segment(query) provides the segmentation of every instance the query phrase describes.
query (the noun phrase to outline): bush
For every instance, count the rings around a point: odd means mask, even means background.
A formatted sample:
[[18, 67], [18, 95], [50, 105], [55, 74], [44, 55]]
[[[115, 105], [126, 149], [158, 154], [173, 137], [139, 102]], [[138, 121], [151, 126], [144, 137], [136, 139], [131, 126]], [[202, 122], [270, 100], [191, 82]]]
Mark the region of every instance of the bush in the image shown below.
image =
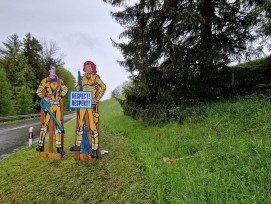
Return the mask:
[[125, 114], [137, 119], [142, 119], [151, 123], [157, 123], [175, 120], [181, 122], [186, 117], [185, 110], [182, 106], [199, 106], [202, 102], [220, 101], [247, 95], [254, 93], [271, 93], [271, 56], [232, 67], [225, 67], [219, 70], [211, 76], [205, 77], [196, 74], [192, 76], [186, 81], [184, 76], [179, 75], [173, 76], [161, 77], [163, 73], [157, 69], [150, 69], [150, 73], [146, 80], [142, 82], [138, 79], [131, 85], [124, 87], [122, 92], [126, 98], [122, 100], [118, 99], [123, 109]]

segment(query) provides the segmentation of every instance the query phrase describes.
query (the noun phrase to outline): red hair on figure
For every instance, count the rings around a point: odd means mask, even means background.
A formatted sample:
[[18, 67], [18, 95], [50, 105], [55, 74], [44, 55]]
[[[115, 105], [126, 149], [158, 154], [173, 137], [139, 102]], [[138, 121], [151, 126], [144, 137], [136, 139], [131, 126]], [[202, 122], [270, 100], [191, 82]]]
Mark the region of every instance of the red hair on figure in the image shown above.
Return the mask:
[[91, 65], [92, 71], [95, 75], [97, 72], [96, 68], [96, 64], [91, 61], [86, 61], [83, 66], [83, 68], [84, 66], [83, 71], [86, 72], [85, 67], [87, 65]]

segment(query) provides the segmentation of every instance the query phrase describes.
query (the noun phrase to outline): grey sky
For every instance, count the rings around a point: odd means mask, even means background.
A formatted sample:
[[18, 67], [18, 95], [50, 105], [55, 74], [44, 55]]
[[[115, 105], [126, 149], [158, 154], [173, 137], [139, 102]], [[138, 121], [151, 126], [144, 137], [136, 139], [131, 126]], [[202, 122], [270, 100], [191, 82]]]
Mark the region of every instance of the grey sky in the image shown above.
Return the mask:
[[79, 70], [82, 74], [82, 65], [87, 60], [93, 61], [97, 66], [98, 73], [107, 86], [107, 90], [103, 99], [108, 99], [116, 86], [121, 85], [124, 81], [128, 80], [128, 74], [123, 67], [120, 67], [117, 61], [122, 59], [120, 52], [112, 46], [110, 38], [119, 42], [119, 34], [123, 29], [111, 17], [110, 13], [114, 8], [100, 0], [0, 0], [0, 43], [5, 42], [10, 35], [17, 33], [22, 40], [28, 32], [39, 40], [55, 41], [65, 55], [65, 67], [76, 77]]

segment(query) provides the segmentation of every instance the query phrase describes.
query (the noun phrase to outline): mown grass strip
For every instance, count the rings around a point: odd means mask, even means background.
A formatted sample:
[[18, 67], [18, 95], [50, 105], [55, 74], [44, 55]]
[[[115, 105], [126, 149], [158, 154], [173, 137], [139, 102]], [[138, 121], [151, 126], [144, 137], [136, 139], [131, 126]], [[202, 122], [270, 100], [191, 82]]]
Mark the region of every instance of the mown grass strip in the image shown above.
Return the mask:
[[74, 120], [65, 125], [66, 134], [65, 137], [65, 144], [66, 156], [61, 160], [55, 160], [48, 158], [42, 158], [38, 156], [35, 150], [35, 146], [24, 148], [0, 161], [0, 203], [152, 203], [153, 199], [152, 194], [149, 189], [148, 184], [144, 176], [144, 172], [139, 163], [135, 160], [128, 147], [127, 143], [127, 139], [124, 135], [110, 134], [101, 126], [101, 149], [109, 150], [109, 154], [102, 156], [97, 162], [77, 161], [73, 160], [73, 154], [67, 150], [74, 144], [75, 122]]

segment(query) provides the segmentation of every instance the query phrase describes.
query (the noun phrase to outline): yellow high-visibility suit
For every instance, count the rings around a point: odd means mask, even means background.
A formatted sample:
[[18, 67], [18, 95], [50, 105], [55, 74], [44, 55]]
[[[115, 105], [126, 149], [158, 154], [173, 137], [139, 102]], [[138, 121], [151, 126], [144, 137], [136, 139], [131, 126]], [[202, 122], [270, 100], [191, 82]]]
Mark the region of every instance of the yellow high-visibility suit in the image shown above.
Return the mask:
[[[60, 124], [62, 124], [61, 111], [59, 100], [60, 96], [62, 99], [67, 93], [68, 92], [68, 88], [64, 85], [63, 81], [56, 76], [56, 78], [51, 79], [50, 77], [44, 78], [41, 82], [36, 92], [39, 97], [42, 98], [49, 97], [50, 99], [50, 111], [54, 114], [57, 120]], [[49, 122], [51, 117], [48, 113], [46, 113], [45, 118], [41, 125], [39, 143], [38, 141], [38, 146], [44, 146], [44, 142], [46, 133], [48, 129]], [[56, 127], [55, 132], [56, 144], [56, 148], [61, 148], [62, 146], [62, 136], [61, 132], [57, 126]]]
[[[91, 138], [91, 144], [92, 150], [97, 150], [99, 145], [99, 136], [97, 124], [98, 124], [99, 116], [97, 109], [98, 102], [95, 102], [95, 99], [99, 101], [103, 95], [106, 89], [106, 86], [100, 78], [100, 76], [96, 74], [91, 74], [85, 73], [82, 77], [82, 85], [83, 91], [92, 91], [93, 100], [92, 109], [80, 109], [79, 112], [77, 120], [78, 120], [78, 125], [76, 135], [76, 140], [75, 145], [79, 147], [81, 146], [83, 134], [83, 130], [84, 118], [87, 111], [89, 118], [89, 126]], [[76, 87], [77, 90], [81, 90], [80, 89], [79, 83]]]

